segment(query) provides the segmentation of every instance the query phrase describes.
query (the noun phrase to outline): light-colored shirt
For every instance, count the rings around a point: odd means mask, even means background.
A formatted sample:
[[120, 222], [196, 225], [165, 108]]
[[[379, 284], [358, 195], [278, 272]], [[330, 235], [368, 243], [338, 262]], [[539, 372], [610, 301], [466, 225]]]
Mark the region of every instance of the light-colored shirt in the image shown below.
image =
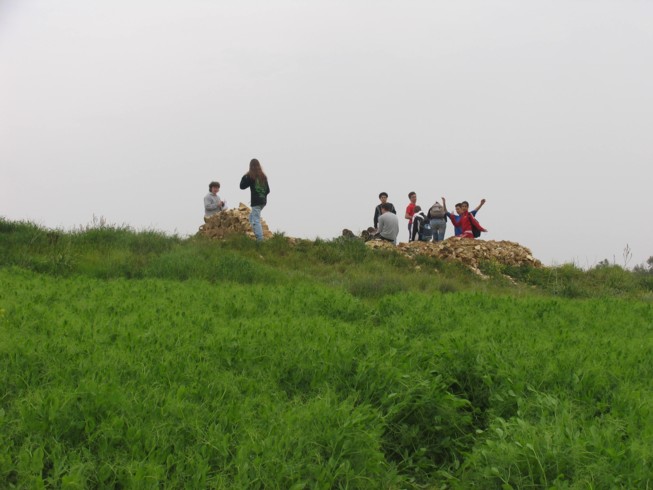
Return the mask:
[[222, 211], [222, 201], [218, 194], [215, 195], [209, 192], [204, 198], [205, 217], [209, 217], [221, 211]]
[[378, 224], [378, 234], [382, 237], [395, 243], [396, 243], [396, 239], [399, 233], [399, 225], [397, 216], [391, 212], [385, 212], [379, 217]]

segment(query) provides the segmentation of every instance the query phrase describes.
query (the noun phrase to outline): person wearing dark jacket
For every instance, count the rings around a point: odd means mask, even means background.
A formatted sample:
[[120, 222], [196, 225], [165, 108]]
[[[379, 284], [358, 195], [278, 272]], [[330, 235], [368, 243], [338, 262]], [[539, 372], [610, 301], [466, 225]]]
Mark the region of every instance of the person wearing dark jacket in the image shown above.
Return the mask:
[[417, 204], [414, 209], [411, 237], [410, 236], [410, 241], [430, 241], [431, 237], [431, 230], [430, 223], [426, 215], [421, 211], [421, 207]]
[[250, 188], [251, 196], [251, 211], [249, 219], [251, 225], [257, 241], [263, 241], [263, 232], [261, 222], [261, 212], [267, 203], [267, 196], [270, 192], [270, 189], [267, 177], [262, 168], [260, 162], [256, 159], [252, 159], [249, 166], [249, 170], [242, 178], [240, 184], [240, 189], [245, 189]]
[[[374, 228], [378, 228], [378, 220], [382, 213], [381, 206], [387, 202], [388, 196], [387, 192], [382, 192], [378, 195], [381, 202], [380, 204], [376, 206], [373, 220], [373, 224]], [[388, 203], [391, 207], [390, 212], [396, 215], [396, 209], [392, 203]]]

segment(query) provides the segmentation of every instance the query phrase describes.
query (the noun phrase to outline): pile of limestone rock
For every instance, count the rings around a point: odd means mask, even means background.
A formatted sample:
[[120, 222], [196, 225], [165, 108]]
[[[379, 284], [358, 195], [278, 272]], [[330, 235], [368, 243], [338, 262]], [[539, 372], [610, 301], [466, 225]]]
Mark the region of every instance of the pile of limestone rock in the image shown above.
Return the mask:
[[[236, 234], [244, 234], [255, 239], [249, 219], [250, 209], [247, 205], [240, 203], [238, 208], [228, 209], [217, 213], [207, 218], [204, 218], [205, 223], [199, 227], [198, 234], [211, 238], [220, 239]], [[272, 232], [270, 231], [266, 222], [261, 218], [261, 222], [263, 230], [264, 238], [268, 238], [272, 236]]]
[[[343, 230], [343, 236], [354, 239], [363, 239], [368, 248], [393, 250], [409, 258], [413, 259], [419, 256], [430, 256], [445, 260], [451, 260], [460, 262], [480, 275], [479, 263], [494, 261], [504, 265], [517, 266], [543, 267], [542, 263], [534, 257], [529, 249], [517, 243], [508, 241], [498, 241], [452, 237], [440, 242], [425, 242], [419, 241], [400, 244], [396, 246], [390, 242], [378, 240], [372, 240], [369, 230], [364, 231], [360, 238], [355, 236], [350, 230]], [[236, 234], [245, 235], [254, 238], [249, 220], [250, 208], [241, 202], [238, 208], [225, 210], [205, 219], [205, 224], [199, 227], [198, 234], [211, 238], [220, 239]], [[273, 235], [265, 221], [261, 220], [264, 238], [269, 238]], [[297, 240], [289, 238], [289, 246]]]
[[453, 260], [461, 262], [475, 272], [479, 272], [478, 267], [481, 262], [492, 261], [511, 266], [527, 266], [539, 268], [543, 266], [541, 262], [533, 256], [530, 250], [517, 243], [508, 241], [498, 241], [451, 237], [440, 242], [425, 242], [419, 241], [400, 244], [396, 246], [389, 242], [374, 240], [365, 241], [369, 248], [394, 250], [410, 258], [423, 255], [434, 257], [446, 260]]

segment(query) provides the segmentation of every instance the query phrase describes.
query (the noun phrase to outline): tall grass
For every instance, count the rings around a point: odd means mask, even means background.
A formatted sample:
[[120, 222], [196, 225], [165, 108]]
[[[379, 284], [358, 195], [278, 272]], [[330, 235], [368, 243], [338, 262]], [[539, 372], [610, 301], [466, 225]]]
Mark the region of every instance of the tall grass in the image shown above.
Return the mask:
[[[653, 402], [653, 308], [639, 275], [610, 267], [588, 272], [566, 266], [557, 272], [486, 266], [490, 279], [482, 281], [458, 266], [427, 258], [416, 264], [394, 254], [377, 254], [353, 240], [291, 242], [280, 235], [262, 244], [239, 238], [218, 242], [119, 229], [51, 232], [30, 224], [0, 222], [0, 388], [0, 480], [9, 488], [642, 488], [652, 485]], [[503, 276], [509, 273], [519, 282], [514, 286]], [[573, 284], [578, 294], [563, 292]]]
[[369, 250], [362, 241], [341, 237], [328, 241], [291, 240], [279, 234], [260, 245], [244, 236], [235, 236], [223, 241], [210, 240], [199, 236], [183, 239], [152, 230], [135, 231], [127, 226], [108, 225], [102, 219], [71, 232], [49, 230], [29, 222], [13, 222], [0, 218], [0, 246], [3, 250], [0, 265], [15, 265], [39, 272], [64, 276], [80, 274], [101, 278], [136, 278], [155, 277], [216, 280], [242, 275], [241, 280], [246, 283], [272, 280], [273, 276], [307, 278], [337, 287], [344, 287], [358, 297], [372, 299], [403, 291], [439, 292], [478, 291], [493, 293], [525, 294], [540, 293], [570, 298], [610, 297], [615, 296], [653, 298], [653, 276], [648, 269], [637, 268], [632, 272], [615, 265], [600, 264], [586, 271], [569, 264], [557, 267], [539, 269], [509, 266], [494, 262], [481, 264], [480, 268], [490, 281], [481, 281], [462, 265], [424, 256], [412, 261], [394, 252]]

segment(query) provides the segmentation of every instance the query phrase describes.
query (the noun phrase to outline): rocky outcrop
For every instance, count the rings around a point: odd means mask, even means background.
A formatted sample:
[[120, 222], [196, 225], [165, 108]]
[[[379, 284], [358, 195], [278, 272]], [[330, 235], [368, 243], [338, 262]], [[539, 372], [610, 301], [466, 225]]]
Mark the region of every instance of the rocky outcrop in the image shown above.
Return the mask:
[[[237, 234], [244, 234], [252, 238], [255, 238], [251, 225], [249, 221], [250, 208], [241, 202], [238, 208], [229, 209], [219, 212], [208, 218], [204, 218], [205, 224], [199, 227], [198, 234], [211, 238], [217, 239], [221, 239], [227, 236]], [[264, 238], [269, 238], [273, 235], [265, 221], [261, 218], [261, 222], [263, 230]]]
[[[517, 266], [543, 267], [542, 263], [534, 257], [529, 249], [517, 243], [508, 241], [498, 241], [452, 237], [440, 242], [418, 242], [401, 243], [396, 246], [389, 242], [371, 239], [374, 229], [363, 230], [361, 237], [357, 237], [349, 230], [345, 229], [342, 233], [343, 237], [354, 240], [363, 239], [367, 247], [375, 249], [384, 249], [393, 250], [409, 258], [413, 259], [419, 256], [430, 256], [445, 260], [451, 260], [460, 262], [478, 274], [482, 275], [479, 269], [479, 263], [494, 261], [504, 265]], [[220, 239], [236, 234], [242, 234], [254, 238], [249, 220], [250, 208], [241, 202], [238, 208], [223, 211], [205, 219], [205, 224], [199, 227], [198, 234], [211, 238]], [[261, 220], [265, 238], [270, 238], [272, 234], [264, 220]], [[295, 244], [299, 239], [287, 238], [289, 246]]]
[[533, 256], [530, 250], [517, 243], [508, 241], [498, 241], [451, 237], [440, 242], [420, 242], [401, 243], [396, 246], [388, 242], [377, 240], [370, 240], [365, 243], [368, 247], [377, 249], [381, 248], [394, 250], [410, 258], [414, 258], [419, 255], [429, 256], [447, 260], [453, 260], [461, 262], [475, 272], [480, 273], [478, 267], [481, 262], [488, 261], [495, 261], [501, 264], [513, 266], [527, 266], [539, 268], [543, 266], [541, 262]]

